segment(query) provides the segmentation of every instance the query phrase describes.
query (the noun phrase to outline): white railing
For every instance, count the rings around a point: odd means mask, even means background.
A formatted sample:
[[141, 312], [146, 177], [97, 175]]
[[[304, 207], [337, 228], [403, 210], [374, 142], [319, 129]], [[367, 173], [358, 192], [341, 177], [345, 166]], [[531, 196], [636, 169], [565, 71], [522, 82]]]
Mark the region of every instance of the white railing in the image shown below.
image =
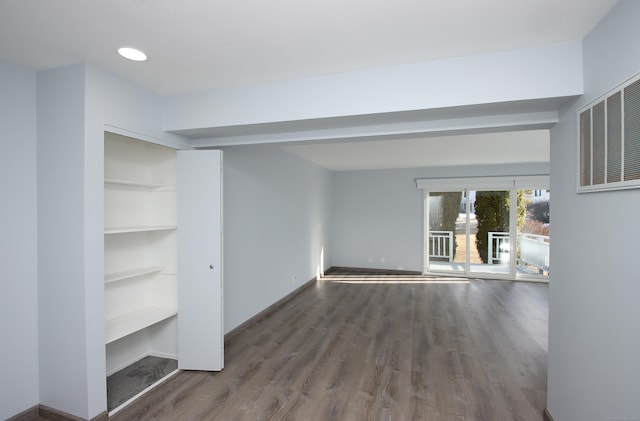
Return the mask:
[[449, 262], [453, 261], [454, 250], [453, 231], [429, 231], [429, 258], [438, 258], [447, 259]]
[[[524, 233], [519, 234], [519, 257], [520, 263], [537, 267], [541, 271], [549, 271], [549, 251], [550, 237], [546, 236]], [[454, 254], [454, 233], [451, 231], [429, 231], [429, 258], [445, 259], [452, 263]], [[510, 253], [510, 248], [509, 233], [503, 232], [488, 232], [488, 264], [509, 263]]]
[[[527, 264], [536, 267], [541, 271], [549, 271], [549, 252], [550, 236], [522, 233], [519, 236], [519, 243], [520, 247], [519, 254], [519, 259], [522, 264]], [[508, 233], [496, 232], [488, 232], [488, 264], [504, 263], [508, 263], [509, 259], [510, 246]]]
[[536, 267], [542, 271], [549, 271], [549, 251], [550, 237], [541, 235], [522, 233], [520, 236], [520, 262], [531, 265]]
[[488, 232], [488, 264], [503, 263], [508, 263], [510, 250], [509, 236], [509, 232]]

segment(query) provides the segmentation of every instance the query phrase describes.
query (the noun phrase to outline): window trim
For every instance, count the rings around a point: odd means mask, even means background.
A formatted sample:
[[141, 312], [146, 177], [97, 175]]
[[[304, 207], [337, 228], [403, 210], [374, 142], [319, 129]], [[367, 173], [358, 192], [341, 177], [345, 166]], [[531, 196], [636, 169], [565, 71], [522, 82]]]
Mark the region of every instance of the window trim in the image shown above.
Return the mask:
[[549, 175], [539, 174], [541, 175], [499, 176], [475, 177], [447, 178], [432, 178], [416, 179], [416, 187], [421, 190], [442, 191], [455, 191], [467, 188], [478, 190], [489, 188], [492, 189], [532, 189], [536, 188], [543, 189], [549, 189]]

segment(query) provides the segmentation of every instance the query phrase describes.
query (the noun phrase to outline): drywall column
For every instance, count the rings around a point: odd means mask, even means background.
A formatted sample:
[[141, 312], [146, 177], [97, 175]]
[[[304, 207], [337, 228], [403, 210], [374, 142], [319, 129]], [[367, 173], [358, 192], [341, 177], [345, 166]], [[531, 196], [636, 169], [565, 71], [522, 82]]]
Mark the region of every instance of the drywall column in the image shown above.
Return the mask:
[[85, 212], [87, 201], [85, 189], [85, 152], [84, 113], [85, 99], [85, 65], [74, 65], [67, 67], [37, 73], [37, 110], [38, 230], [38, 267], [40, 394], [40, 403], [76, 416], [89, 419], [91, 415], [87, 403], [89, 394], [94, 393], [93, 387], [106, 387], [88, 381], [87, 361], [88, 357], [87, 330], [97, 328], [86, 323], [103, 312], [103, 304], [94, 300], [87, 302], [87, 284], [96, 280], [86, 277]]
[[36, 80], [35, 72], [0, 61], [0, 116], [0, 138], [2, 142], [2, 152], [0, 156], [0, 177], [3, 181], [3, 195], [0, 217], [2, 224], [2, 234], [0, 238], [0, 252], [2, 256], [2, 292], [0, 296], [0, 329], [3, 344], [0, 348], [0, 370], [2, 377], [0, 384], [0, 419], [5, 419], [36, 405], [38, 401], [37, 246], [36, 153]]
[[585, 95], [562, 114], [560, 123], [551, 130], [551, 188], [553, 196], [552, 215], [553, 237], [551, 248], [550, 297], [550, 317], [547, 408], [556, 420], [573, 420], [638, 419], [640, 415], [640, 401], [637, 396], [640, 389], [640, 336], [638, 332], [640, 285], [637, 273], [637, 239], [640, 235], [640, 222], [637, 215], [640, 204], [640, 190], [632, 190], [577, 194], [577, 109], [604, 94], [640, 70], [640, 56], [635, 53], [640, 33], [637, 19], [640, 14], [640, 1], [626, 0], [619, 3], [584, 40], [584, 63]]

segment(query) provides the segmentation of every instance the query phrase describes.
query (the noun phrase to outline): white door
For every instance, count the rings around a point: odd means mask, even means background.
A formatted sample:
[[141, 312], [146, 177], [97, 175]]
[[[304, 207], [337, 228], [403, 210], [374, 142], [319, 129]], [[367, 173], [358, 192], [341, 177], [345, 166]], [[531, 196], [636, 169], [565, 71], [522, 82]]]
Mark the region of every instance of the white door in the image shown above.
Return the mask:
[[222, 151], [212, 150], [186, 150], [178, 152], [177, 162], [178, 222], [178, 364], [180, 369], [222, 371], [224, 361], [222, 243]]

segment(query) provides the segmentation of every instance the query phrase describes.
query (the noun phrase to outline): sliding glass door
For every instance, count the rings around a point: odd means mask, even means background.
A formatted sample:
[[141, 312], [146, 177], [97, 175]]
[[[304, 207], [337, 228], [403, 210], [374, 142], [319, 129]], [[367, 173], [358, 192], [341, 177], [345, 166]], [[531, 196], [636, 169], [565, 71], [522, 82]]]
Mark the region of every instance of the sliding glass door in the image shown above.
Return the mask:
[[[548, 177], [521, 177], [517, 180], [500, 178], [478, 179], [456, 179], [448, 183], [434, 179], [433, 184], [421, 183], [428, 180], [418, 180], [418, 186], [425, 186], [425, 226], [424, 241], [425, 273], [453, 274], [483, 278], [508, 279], [529, 278], [545, 278], [549, 271], [549, 202]], [[517, 188], [521, 186], [535, 188]]]

